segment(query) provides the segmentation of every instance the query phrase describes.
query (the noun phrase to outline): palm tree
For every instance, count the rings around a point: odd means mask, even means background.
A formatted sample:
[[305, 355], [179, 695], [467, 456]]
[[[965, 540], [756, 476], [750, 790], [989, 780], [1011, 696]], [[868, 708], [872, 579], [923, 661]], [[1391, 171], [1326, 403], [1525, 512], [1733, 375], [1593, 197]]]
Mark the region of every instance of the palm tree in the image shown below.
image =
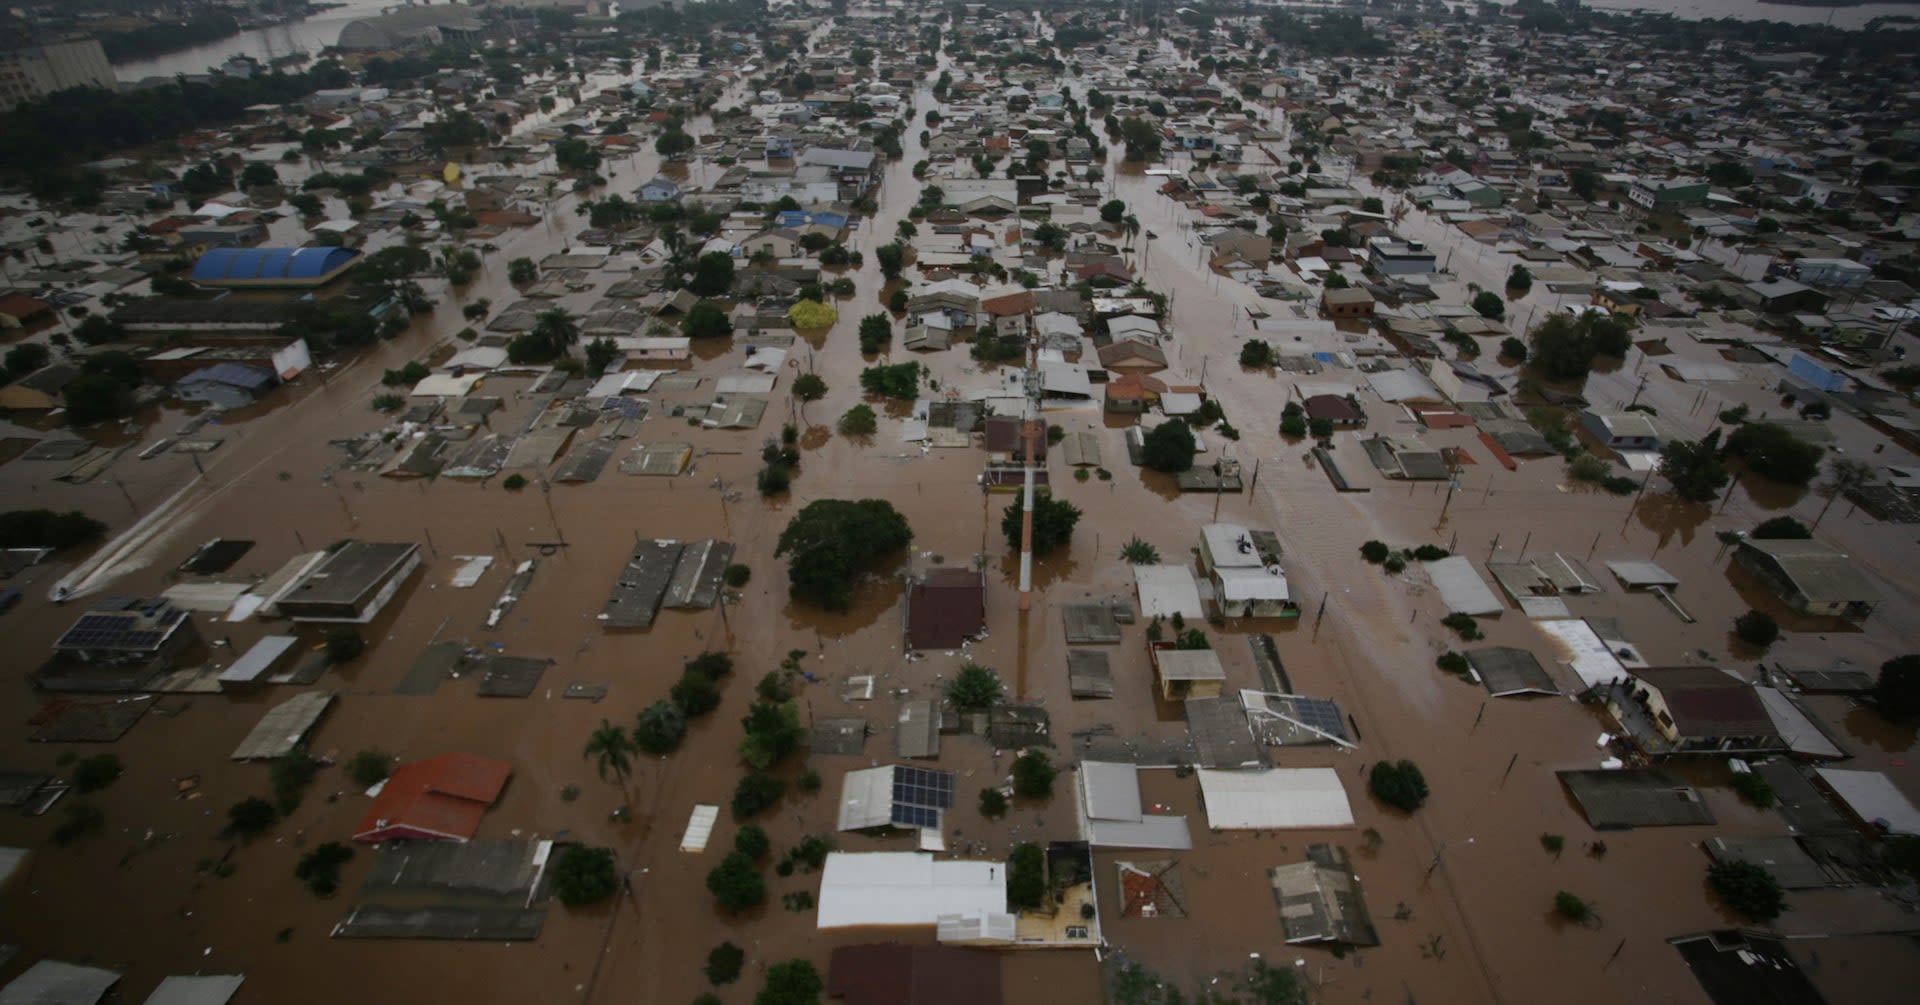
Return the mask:
[[1128, 248], [1132, 247], [1135, 238], [1141, 229], [1140, 224], [1136, 216], [1129, 214], [1123, 218], [1122, 225], [1128, 241]]
[[635, 745], [632, 738], [624, 728], [604, 719], [602, 725], [591, 734], [583, 752], [583, 757], [595, 759], [597, 771], [602, 780], [607, 780], [610, 773], [626, 798], [625, 783], [630, 773]]
[[1878, 472], [1871, 463], [1850, 458], [1836, 458], [1830, 466], [1827, 480], [1816, 487], [1816, 491], [1827, 499], [1812, 525], [1816, 529], [1837, 498], [1856, 488], [1878, 481]]

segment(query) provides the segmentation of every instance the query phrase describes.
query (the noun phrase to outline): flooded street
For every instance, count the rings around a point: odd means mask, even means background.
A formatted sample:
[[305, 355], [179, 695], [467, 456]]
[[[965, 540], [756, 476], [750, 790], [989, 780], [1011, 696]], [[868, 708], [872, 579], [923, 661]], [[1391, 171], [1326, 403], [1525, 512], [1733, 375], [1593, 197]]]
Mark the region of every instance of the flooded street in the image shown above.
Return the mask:
[[[818, 890], [818, 875], [769, 876], [767, 904], [739, 917], [720, 914], [703, 882], [737, 828], [725, 809], [706, 854], [682, 854], [679, 840], [695, 804], [725, 805], [744, 768], [736, 750], [755, 682], [795, 649], [812, 680], [799, 694], [803, 719], [861, 715], [872, 728], [861, 755], [810, 755], [780, 768], [790, 793], [762, 819], [777, 854], [809, 835], [834, 835], [841, 850], [907, 850], [911, 839], [835, 833], [842, 773], [893, 761], [898, 702], [931, 697], [968, 660], [997, 669], [1022, 700], [1048, 710], [1055, 762], [1064, 765], [1114, 742], [1175, 747], [1188, 737], [1184, 720], [1159, 714], [1142, 623], [1109, 648], [1115, 699], [1077, 702], [1069, 692], [1062, 607], [1135, 591], [1120, 547], [1136, 536], [1180, 564], [1217, 520], [1276, 532], [1302, 617], [1204, 627], [1235, 689], [1260, 687], [1247, 638], [1271, 633], [1296, 693], [1334, 699], [1359, 728], [1359, 748], [1274, 748], [1277, 767], [1333, 767], [1347, 786], [1356, 827], [1338, 831], [1210, 832], [1194, 778], [1144, 770], [1144, 802], [1190, 816], [1195, 848], [1181, 855], [1189, 918], [1122, 918], [1114, 865], [1161, 852], [1096, 852], [1101, 930], [1112, 951], [1190, 989], [1256, 955], [1296, 972], [1320, 1003], [1704, 1002], [1668, 936], [1741, 924], [1706, 893], [1702, 827], [1605, 833], [1606, 853], [1553, 772], [1598, 767], [1602, 716], [1567, 697], [1501, 698], [1434, 668], [1437, 655], [1466, 645], [1437, 623], [1447, 610], [1417, 562], [1397, 576], [1360, 560], [1361, 543], [1437, 544], [1474, 560], [1561, 552], [1587, 561], [1653, 560], [1678, 577], [1690, 625], [1652, 596], [1617, 590], [1566, 599], [1576, 616], [1612, 617], [1652, 666], [1711, 664], [1747, 672], [1761, 657], [1734, 649], [1732, 619], [1767, 602], [1790, 630], [1767, 663], [1876, 666], [1920, 636], [1920, 596], [1899, 531], [1836, 504], [1820, 530], [1856, 556], [1888, 600], [1863, 632], [1797, 619], [1739, 577], [1717, 535], [1789, 511], [1811, 521], [1824, 499], [1739, 488], [1724, 507], [1677, 504], [1656, 480], [1642, 497], [1616, 497], [1570, 481], [1557, 456], [1502, 467], [1471, 428], [1428, 431], [1400, 408], [1369, 399], [1367, 430], [1335, 434], [1334, 457], [1361, 492], [1341, 492], [1277, 426], [1296, 378], [1237, 364], [1253, 311], [1290, 319], [1290, 308], [1207, 268], [1187, 208], [1112, 146], [1104, 169], [1142, 229], [1131, 259], [1149, 288], [1171, 295], [1169, 373], [1203, 384], [1242, 438], [1205, 433], [1211, 453], [1237, 457], [1255, 483], [1244, 495], [1183, 494], [1127, 463], [1123, 431], [1094, 402], [1047, 411], [1047, 422], [1096, 435], [1112, 480], [1076, 481], [1057, 463], [1051, 491], [1083, 510], [1070, 546], [1036, 560], [1034, 604], [1023, 614], [1000, 516], [1018, 496], [980, 491], [981, 452], [902, 441], [903, 410], [883, 407], [876, 435], [849, 439], [833, 422], [861, 401], [858, 326], [889, 290], [875, 256], [916, 202], [926, 112], [939, 106], [924, 80], [872, 214], [845, 242], [866, 257], [833, 327], [790, 358], [826, 379], [827, 396], [800, 406], [781, 381], [757, 430], [692, 425], [670, 408], [712, 401], [712, 386], [654, 394], [638, 440], [691, 443], [687, 474], [548, 484], [550, 464], [513, 492], [496, 479], [391, 479], [348, 467], [336, 441], [380, 432], [387, 419], [370, 408], [383, 371], [456, 348], [463, 304], [516, 302], [506, 263], [580, 248], [579, 195], [558, 194], [540, 224], [504, 233], [469, 287], [427, 283], [437, 307], [401, 336], [279, 391], [269, 406], [206, 429], [224, 443], [199, 463], [175, 451], [138, 461], [139, 446], [176, 430], [189, 414], [171, 405], [144, 414], [145, 429], [89, 431], [88, 438], [134, 445], [102, 478], [71, 486], [17, 460], [0, 486], [4, 508], [81, 508], [138, 537], [15, 577], [31, 601], [10, 615], [8, 705], [23, 722], [48, 701], [26, 678], [79, 610], [41, 602], [68, 575], [84, 598], [159, 594], [194, 549], [213, 536], [256, 543], [224, 580], [263, 578], [294, 556], [345, 539], [420, 543], [425, 564], [365, 632], [369, 651], [314, 685], [339, 696], [311, 744], [340, 761], [371, 747], [409, 761], [459, 750], [509, 762], [515, 772], [480, 839], [564, 838], [614, 847], [632, 894], [588, 910], [553, 907], [536, 942], [494, 943], [330, 939], [375, 856], [361, 846], [332, 899], [312, 898], [292, 878], [302, 850], [350, 835], [370, 804], [339, 767], [324, 767], [295, 814], [251, 845], [219, 838], [229, 804], [268, 791], [267, 767], [228, 759], [262, 713], [298, 690], [167, 695], [116, 745], [127, 772], [99, 797], [107, 829], [93, 840], [34, 852], [0, 897], [7, 937], [41, 954], [120, 970], [135, 1001], [168, 973], [246, 973], [245, 1001], [681, 1002], [709, 989], [698, 963], [723, 940], [747, 950], [748, 972], [722, 996], [740, 1002], [768, 964], [875, 939], [873, 930], [816, 931], [812, 913], [784, 910], [782, 894]], [[791, 604], [776, 540], [792, 515], [815, 499], [888, 499], [913, 527], [912, 547], [861, 584], [845, 614]], [[753, 575], [735, 602], [707, 611], [666, 611], [644, 632], [603, 629], [596, 617], [636, 540], [730, 540]], [[1267, 869], [1297, 861], [1318, 841], [1350, 848], [1384, 945], [1342, 953], [1285, 944]], [[976, 809], [978, 790], [1003, 783], [1014, 755], [973, 736], [945, 736], [937, 766], [959, 776], [945, 841], [957, 854], [1000, 859], [1018, 842], [1076, 839], [1072, 772], [1063, 769], [1053, 797], [988, 821]], [[625, 794], [580, 753], [601, 721], [628, 724], [707, 649], [734, 656], [718, 712], [695, 721], [678, 752], [640, 760]], [[904, 657], [903, 580], [942, 564], [987, 570], [987, 636], [960, 652]], [[395, 693], [427, 645], [442, 641], [554, 661], [526, 699], [479, 697], [473, 675], [444, 682], [430, 696]], [[1100, 966], [1089, 951], [1004, 953], [1007, 1001], [1020, 1005], [1099, 1000]], [[1913, 736], [1838, 698], [1812, 705], [1845, 734], [1860, 766], [1920, 785]], [[1390, 482], [1368, 464], [1358, 439], [1384, 432], [1466, 452], [1458, 484]], [[1806, 934], [1887, 929], [1906, 919], [1862, 889], [1795, 897], [1781, 928]], [[1730, 404], [1778, 402], [1761, 384], [1693, 386], [1654, 378], [1640, 397], [1693, 436]], [[1445, 223], [1414, 210], [1401, 232], [1452, 252], [1452, 288], [1501, 285], [1512, 259], [1445, 234]], [[1781, 834], [1780, 817], [1746, 808], [1714, 767], [1698, 778], [1721, 835]], [[1417, 760], [1434, 795], [1411, 817], [1366, 794], [1372, 764]], [[799, 427], [800, 461], [790, 492], [766, 501], [753, 488], [761, 448], [788, 421]], [[922, 361], [940, 388], [977, 388], [987, 381], [965, 349], [909, 354], [897, 326], [881, 362]], [[529, 377], [489, 376], [474, 393], [503, 399], [488, 429], [518, 431], [548, 402]], [[216, 666], [290, 625], [195, 614]], [[1649, 362], [1639, 351], [1586, 385], [1588, 399], [1617, 405], [1636, 394]], [[50, 772], [67, 746], [34, 744], [17, 728], [0, 732], [0, 764]], [[1488, 644], [1547, 650], [1542, 632], [1513, 607], [1481, 622]], [[608, 193], [630, 194], [663, 169], [651, 146], [605, 166]], [[515, 563], [539, 560], [530, 589], [495, 629], [485, 622]], [[42, 847], [55, 816], [0, 816], [0, 844]], [[710, 380], [745, 365], [744, 344], [698, 345], [692, 369]], [[1552, 914], [1560, 889], [1594, 901], [1600, 925], [1566, 925]], [[1562, 301], [1541, 282], [1508, 315], [1541, 318]], [[472, 590], [451, 585], [459, 555], [496, 558]], [[550, 302], [583, 314], [613, 277], [596, 273], [593, 287]], [[871, 702], [843, 698], [847, 677], [876, 676]], [[1867, 427], [1836, 415], [1838, 441], [1866, 447]], [[603, 701], [562, 698], [568, 684], [605, 685]], [[719, 166], [692, 164], [686, 181], [711, 184]], [[320, 648], [323, 632], [300, 626], [301, 650]], [[796, 791], [803, 770], [821, 773], [819, 792]], [[1566, 691], [1579, 682], [1565, 665], [1548, 666]], [[885, 935], [930, 944], [931, 928]]]

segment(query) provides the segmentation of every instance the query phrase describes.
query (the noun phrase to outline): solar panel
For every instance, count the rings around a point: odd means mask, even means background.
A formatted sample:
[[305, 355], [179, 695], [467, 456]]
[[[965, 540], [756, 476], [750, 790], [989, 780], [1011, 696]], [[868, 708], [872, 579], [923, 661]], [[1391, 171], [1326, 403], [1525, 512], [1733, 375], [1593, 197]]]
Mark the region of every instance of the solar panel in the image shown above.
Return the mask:
[[1346, 729], [1340, 712], [1336, 704], [1330, 700], [1313, 698], [1293, 698], [1294, 718], [1313, 728], [1334, 736], [1346, 737]]
[[954, 775], [950, 772], [897, 765], [893, 770], [891, 819], [894, 824], [905, 827], [939, 827], [941, 811], [954, 806]]

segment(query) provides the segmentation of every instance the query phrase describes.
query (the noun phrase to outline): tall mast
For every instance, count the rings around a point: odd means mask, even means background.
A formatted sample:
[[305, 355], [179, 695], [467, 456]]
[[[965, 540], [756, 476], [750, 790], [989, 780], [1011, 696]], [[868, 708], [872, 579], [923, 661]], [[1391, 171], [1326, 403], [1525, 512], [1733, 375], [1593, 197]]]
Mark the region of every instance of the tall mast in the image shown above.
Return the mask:
[[1033, 523], [1038, 452], [1044, 436], [1041, 414], [1043, 391], [1038, 364], [1038, 339], [1034, 329], [1032, 311], [1026, 313], [1028, 355], [1024, 385], [1026, 394], [1025, 413], [1022, 431], [1023, 457], [1023, 505], [1019, 588], [1020, 592], [1019, 609], [1023, 612], [1030, 610], [1032, 585]]

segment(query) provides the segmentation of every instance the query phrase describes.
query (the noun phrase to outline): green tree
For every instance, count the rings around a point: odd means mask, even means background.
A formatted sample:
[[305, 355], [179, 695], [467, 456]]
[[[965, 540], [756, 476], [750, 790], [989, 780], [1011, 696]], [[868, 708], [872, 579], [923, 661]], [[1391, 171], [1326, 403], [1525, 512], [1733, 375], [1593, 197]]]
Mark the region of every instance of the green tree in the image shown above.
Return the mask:
[[1044, 799], [1051, 796], [1054, 782], [1058, 772], [1056, 767], [1052, 765], [1046, 753], [1034, 747], [1016, 759], [1012, 765], [1012, 771], [1015, 793], [1022, 798], [1033, 799]]
[[886, 314], [875, 313], [863, 317], [859, 325], [858, 333], [861, 352], [866, 355], [876, 354], [890, 342], [892, 337], [892, 321]]
[[518, 285], [532, 283], [538, 278], [539, 272], [538, 265], [529, 257], [518, 257], [511, 260], [508, 267], [508, 276], [511, 283]]
[[653, 702], [640, 712], [632, 735], [633, 743], [638, 750], [652, 755], [663, 755], [675, 751], [684, 739], [687, 729], [687, 715], [679, 705], [667, 700]]
[[1242, 366], [1251, 369], [1270, 369], [1274, 364], [1274, 354], [1271, 346], [1263, 340], [1254, 339], [1244, 343], [1238, 360]]
[[1004, 685], [994, 670], [969, 662], [944, 686], [946, 695], [956, 708], [964, 710], [988, 708], [1000, 699], [1004, 691]]
[[1017, 845], [1009, 856], [1006, 881], [1008, 907], [1015, 911], [1034, 910], [1043, 906], [1046, 890], [1045, 857], [1039, 845], [1030, 842]]
[[978, 808], [981, 815], [989, 819], [997, 819], [1004, 816], [1009, 808], [1009, 803], [1005, 795], [999, 788], [991, 787], [985, 787], [980, 791]]
[[591, 172], [598, 169], [603, 159], [600, 150], [582, 138], [576, 137], [568, 137], [555, 144], [554, 153], [557, 167], [562, 171]]
[[1101, 219], [1106, 223], [1112, 225], [1119, 225], [1124, 221], [1127, 208], [1124, 202], [1118, 199], [1114, 199], [1102, 204], [1099, 211]]
[[1500, 319], [1505, 317], [1505, 310], [1504, 301], [1498, 293], [1483, 290], [1473, 298], [1471, 305], [1475, 311], [1483, 317], [1491, 319]]
[[600, 902], [610, 897], [618, 890], [619, 882], [613, 851], [609, 848], [569, 844], [563, 847], [552, 866], [553, 874], [552, 888], [556, 897], [567, 906], [582, 906]]
[[1875, 706], [1883, 716], [1898, 721], [1920, 716], [1920, 654], [1907, 654], [1889, 660], [1882, 664], [1871, 694]]
[[860, 373], [860, 385], [866, 393], [909, 402], [918, 398], [921, 366], [917, 361], [898, 364], [867, 367]]
[[393, 756], [379, 749], [369, 748], [357, 752], [348, 762], [347, 772], [354, 784], [364, 789], [372, 786], [389, 777]]
[[664, 132], [655, 140], [655, 152], [666, 158], [672, 158], [684, 154], [695, 146], [694, 138], [676, 126]]
[[670, 700], [688, 717], [699, 717], [712, 711], [719, 705], [721, 698], [719, 686], [713, 678], [696, 670], [688, 669], [669, 691]]
[[45, 344], [30, 342], [23, 342], [9, 349], [4, 359], [4, 368], [8, 376], [15, 378], [29, 374], [48, 365], [51, 360], [51, 350]]
[[774, 557], [789, 556], [790, 595], [795, 601], [843, 612], [850, 606], [854, 578], [874, 559], [904, 547], [912, 540], [912, 532], [905, 518], [885, 500], [817, 500], [800, 510], [781, 533]]
[[62, 392], [69, 425], [82, 426], [119, 417], [131, 411], [134, 401], [131, 387], [107, 373], [85, 373], [68, 382]]
[[1154, 470], [1171, 473], [1186, 471], [1192, 467], [1196, 444], [1191, 430], [1185, 422], [1179, 419], [1170, 419], [1157, 426], [1144, 437], [1142, 449], [1142, 460], [1145, 466]]
[[1567, 891], [1558, 891], [1554, 898], [1554, 911], [1560, 917], [1570, 922], [1581, 924], [1589, 923], [1594, 917], [1594, 912], [1591, 904], [1578, 896]]
[[711, 985], [720, 986], [732, 983], [737, 980], [743, 967], [746, 955], [744, 950], [730, 942], [724, 942], [709, 952], [704, 972]]
[[103, 753], [83, 758], [76, 762], [72, 774], [73, 787], [79, 794], [87, 794], [106, 788], [120, 777], [124, 769], [119, 757], [112, 753]]
[[756, 863], [765, 857], [772, 845], [763, 827], [757, 824], [750, 823], [740, 826], [735, 835], [734, 846], [735, 850], [747, 856]]
[[[1050, 493], [1037, 493], [1033, 518], [1033, 551], [1036, 556], [1046, 555], [1069, 543], [1073, 530], [1082, 514], [1080, 509], [1067, 501], [1053, 497]], [[1017, 550], [1021, 547], [1024, 511], [1023, 498], [1016, 496], [1012, 505], [1003, 512], [1002, 528], [1011, 548]]]
[[1160, 556], [1155, 547], [1137, 536], [1133, 536], [1123, 547], [1121, 553], [1123, 560], [1132, 565], [1146, 565], [1159, 564]]
[[1757, 540], [1810, 540], [1813, 536], [1812, 530], [1793, 517], [1785, 515], [1768, 519], [1757, 525], [1749, 536]]
[[357, 629], [342, 626], [327, 630], [324, 640], [326, 661], [331, 665], [342, 665], [357, 658], [366, 650], [366, 642]]
[[1517, 337], [1510, 336], [1503, 339], [1500, 345], [1500, 355], [1516, 364], [1525, 363], [1528, 358], [1528, 345]]
[[737, 749], [741, 757], [756, 770], [763, 771], [775, 766], [799, 749], [805, 730], [800, 721], [797, 702], [787, 700], [779, 702], [760, 701], [749, 707], [748, 715], [742, 719], [745, 734]]
[[632, 766], [632, 755], [635, 748], [633, 741], [625, 729], [603, 719], [602, 725], [591, 734], [583, 750], [583, 756], [595, 762], [596, 770], [602, 780], [608, 780], [609, 774], [625, 796], [625, 785]]
[[838, 428], [842, 435], [853, 437], [871, 436], [877, 431], [877, 415], [871, 407], [865, 404], [859, 404], [845, 412], [838, 421]]
[[1785, 895], [1778, 882], [1763, 866], [1745, 861], [1726, 860], [1713, 862], [1708, 869], [1708, 885], [1728, 908], [1756, 923], [1766, 923], [1778, 917], [1785, 910]]
[[1672, 485], [1675, 495], [1687, 501], [1702, 502], [1716, 499], [1731, 479], [1720, 459], [1717, 447], [1718, 430], [1704, 441], [1673, 440], [1661, 449], [1657, 472]]
[[876, 259], [885, 278], [890, 281], [898, 278], [904, 268], [905, 248], [896, 241], [876, 248]]
[[1421, 770], [1409, 760], [1395, 762], [1382, 761], [1373, 765], [1369, 778], [1370, 792], [1383, 803], [1409, 813], [1418, 809], [1423, 805], [1429, 794], [1428, 785]]
[[1805, 485], [1812, 481], [1819, 469], [1820, 462], [1825, 453], [1823, 448], [1795, 437], [1786, 427], [1770, 422], [1750, 422], [1740, 425], [1727, 439], [1725, 453], [1729, 456], [1740, 458], [1749, 470], [1767, 479], [1789, 485]]
[[310, 891], [317, 896], [329, 896], [337, 890], [340, 868], [354, 857], [354, 851], [351, 847], [332, 841], [319, 845], [302, 857], [295, 869], [296, 878], [302, 880]]
[[599, 374], [605, 372], [622, 354], [614, 340], [603, 336], [588, 342], [585, 349], [585, 353], [589, 374]]
[[258, 836], [271, 828], [278, 818], [278, 814], [271, 802], [257, 796], [246, 798], [230, 806], [227, 812], [228, 822], [222, 833], [246, 841]]
[[751, 858], [737, 850], [728, 853], [718, 866], [711, 870], [706, 877], [706, 886], [715, 897], [722, 910], [730, 914], [737, 914], [757, 906], [765, 900], [766, 890], [763, 876]]
[[733, 326], [726, 312], [711, 300], [701, 300], [688, 309], [681, 322], [681, 333], [687, 337], [694, 339], [706, 339], [732, 336]]
[[786, 785], [783, 779], [762, 771], [753, 771], [743, 776], [736, 785], [731, 801], [731, 809], [736, 819], [750, 818], [777, 803], [784, 793]]
[[794, 396], [804, 402], [811, 402], [824, 398], [828, 391], [828, 387], [824, 379], [814, 373], [803, 373], [795, 379], [792, 386], [792, 392]]
[[701, 255], [696, 262], [693, 276], [688, 280], [687, 288], [698, 296], [705, 297], [723, 296], [731, 290], [735, 274], [735, 265], [733, 257], [725, 252], [716, 251]]
[[1744, 642], [1757, 647], [1766, 648], [1779, 638], [1780, 630], [1777, 621], [1765, 612], [1751, 609], [1735, 619], [1734, 628], [1736, 636]]
[[1506, 284], [1508, 289], [1523, 296], [1532, 288], [1533, 278], [1529, 270], [1522, 264], [1516, 263], [1511, 270]]
[[247, 162], [243, 168], [239, 177], [238, 188], [245, 189], [276, 185], [279, 181], [276, 169], [270, 164], [265, 162]]
[[767, 971], [765, 987], [754, 998], [753, 1005], [819, 1005], [820, 995], [824, 988], [824, 983], [811, 962], [804, 959], [795, 959], [772, 965]]

